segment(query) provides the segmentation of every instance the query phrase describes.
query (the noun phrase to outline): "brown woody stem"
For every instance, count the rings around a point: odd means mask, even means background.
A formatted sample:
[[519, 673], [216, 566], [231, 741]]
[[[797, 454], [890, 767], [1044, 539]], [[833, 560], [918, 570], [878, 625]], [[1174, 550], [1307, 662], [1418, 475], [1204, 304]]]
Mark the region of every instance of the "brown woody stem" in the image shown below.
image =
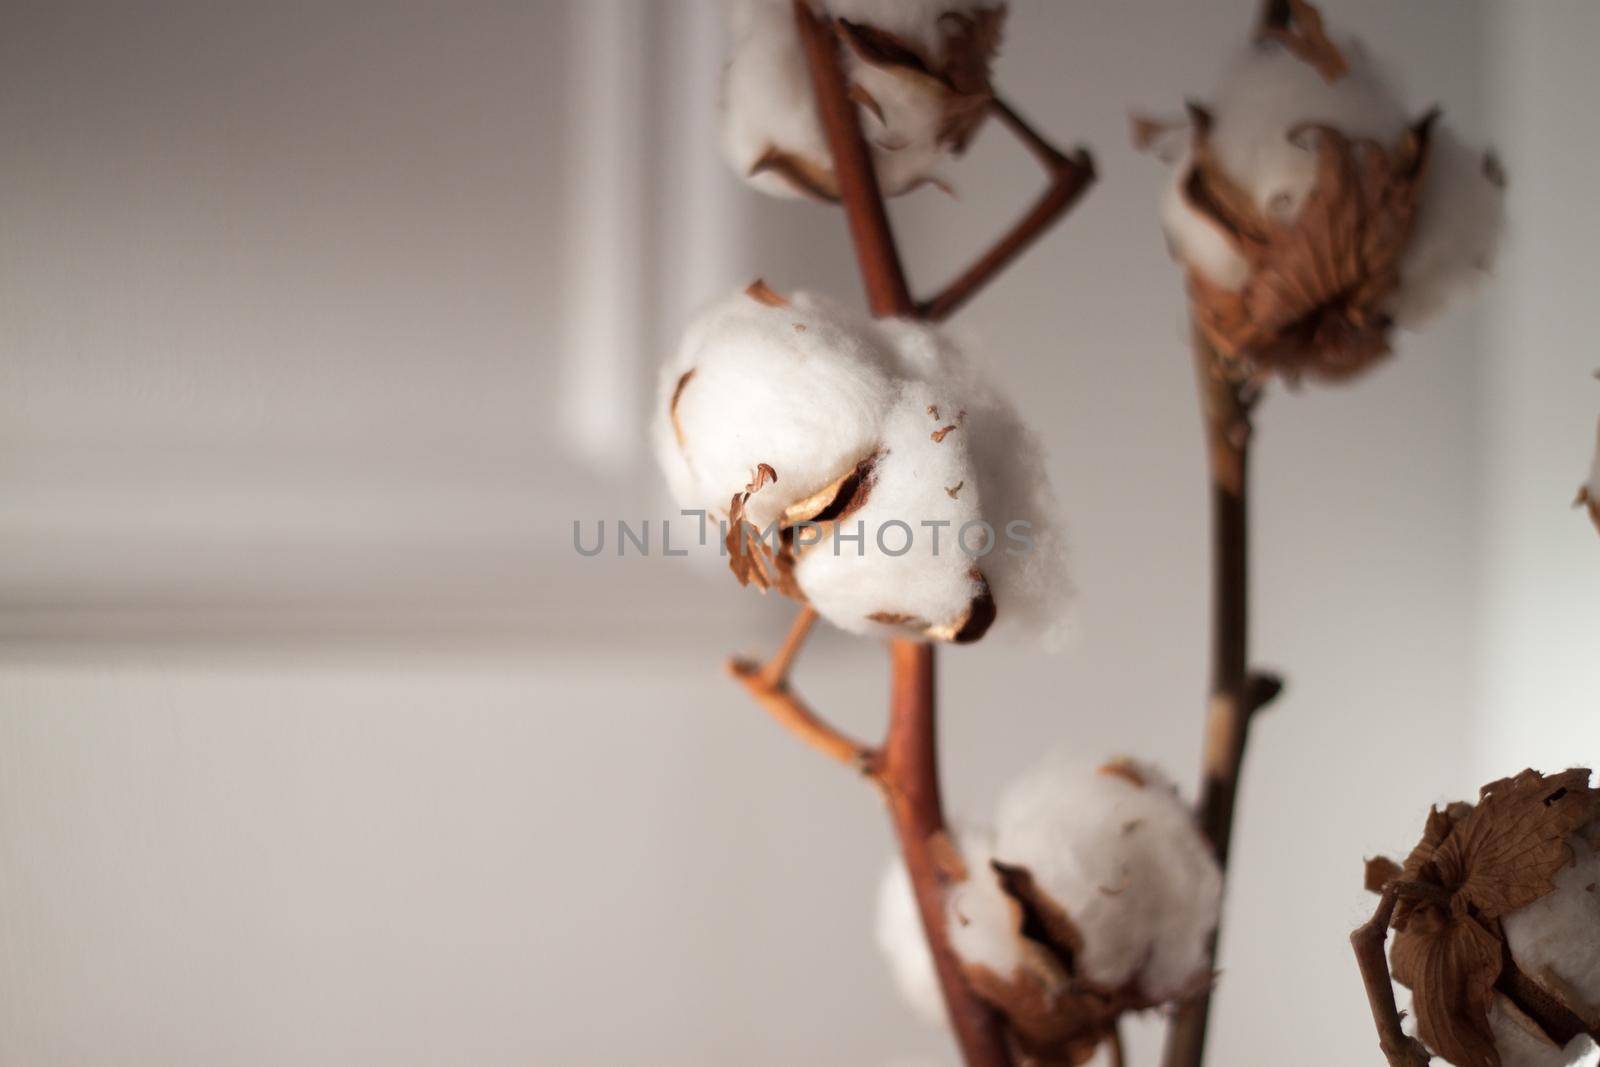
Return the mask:
[[942, 321], [959, 309], [1034, 242], [1073, 206], [1094, 181], [1096, 176], [1093, 159], [1087, 150], [1080, 147], [1070, 156], [1062, 154], [999, 96], [991, 102], [991, 108], [1007, 128], [1024, 143], [1050, 176], [1050, 185], [1027, 213], [985, 253], [936, 296], [920, 305], [921, 316], [932, 321]]
[[[891, 641], [891, 691], [887, 739], [870, 767], [883, 788], [920, 914], [954, 1035], [968, 1067], [1011, 1067], [1012, 1061], [998, 1014], [969, 988], [948, 940], [944, 878], [934, 858], [933, 840], [944, 832], [937, 752], [933, 646], [916, 641]], [[795, 0], [794, 9], [849, 226], [870, 307], [875, 315], [916, 317], [917, 311], [906, 280], [869, 153], [839, 60], [838, 42], [830, 26], [814, 13], [806, 0]]]
[[1385, 949], [1388, 929], [1398, 898], [1430, 887], [1401, 882], [1390, 882], [1382, 888], [1378, 906], [1370, 920], [1352, 932], [1350, 939], [1361, 973], [1383, 1053], [1390, 1067], [1427, 1067], [1431, 1059], [1422, 1044], [1404, 1033], [1395, 997]]
[[[1194, 336], [1196, 371], [1206, 437], [1212, 516], [1212, 633], [1209, 698], [1198, 821], [1226, 875], [1240, 774], [1252, 715], [1280, 692], [1282, 683], [1272, 675], [1251, 675], [1248, 665], [1248, 461], [1255, 388], [1228, 375], [1219, 357], [1196, 329]], [[1211, 995], [1208, 989], [1180, 1008], [1169, 1029], [1163, 1061], [1164, 1067], [1199, 1067], [1203, 1058]], [[1209, 949], [1210, 963], [1215, 968], [1218, 935], [1214, 933]]]

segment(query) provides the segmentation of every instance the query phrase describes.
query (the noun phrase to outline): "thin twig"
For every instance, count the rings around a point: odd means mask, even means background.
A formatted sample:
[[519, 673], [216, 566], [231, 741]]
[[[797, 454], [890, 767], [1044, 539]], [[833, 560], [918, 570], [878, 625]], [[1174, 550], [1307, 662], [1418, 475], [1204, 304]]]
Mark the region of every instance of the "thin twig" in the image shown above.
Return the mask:
[[1431, 1058], [1420, 1042], [1404, 1033], [1396, 1001], [1385, 949], [1388, 928], [1398, 899], [1419, 888], [1416, 883], [1390, 882], [1382, 889], [1378, 905], [1371, 919], [1351, 933], [1350, 939], [1362, 976], [1383, 1052], [1390, 1067], [1427, 1067]]
[[728, 671], [779, 724], [816, 750], [841, 763], [865, 771], [877, 762], [877, 751], [838, 730], [815, 713], [789, 687], [788, 676], [797, 655], [815, 621], [816, 612], [809, 605], [802, 608], [778, 652], [764, 665], [738, 658], [728, 661]]
[[[1253, 714], [1279, 693], [1283, 683], [1273, 675], [1251, 674], [1248, 667], [1248, 459], [1252, 429], [1250, 418], [1257, 390], [1232, 378], [1198, 330], [1194, 331], [1196, 370], [1206, 436], [1212, 517], [1212, 636], [1210, 693], [1198, 821], [1226, 875], [1240, 773]], [[1169, 1029], [1163, 1060], [1164, 1067], [1200, 1067], [1203, 1057], [1210, 1003], [1209, 989], [1180, 1007]], [[1215, 968], [1218, 934], [1214, 933], [1208, 949], [1210, 965]]]
[[1096, 178], [1094, 162], [1088, 150], [1079, 146], [1071, 156], [1063, 155], [1001, 98], [996, 96], [990, 106], [1004, 125], [1028, 148], [1050, 176], [1050, 185], [1027, 213], [985, 253], [933, 298], [918, 307], [925, 319], [943, 321], [966, 303], [1066, 213], [1081, 197]]
[[779, 686], [785, 683], [794, 661], [809, 635], [817, 618], [816, 610], [807, 604], [799, 610], [789, 632], [778, 651], [762, 670], [762, 678], [768, 685]]

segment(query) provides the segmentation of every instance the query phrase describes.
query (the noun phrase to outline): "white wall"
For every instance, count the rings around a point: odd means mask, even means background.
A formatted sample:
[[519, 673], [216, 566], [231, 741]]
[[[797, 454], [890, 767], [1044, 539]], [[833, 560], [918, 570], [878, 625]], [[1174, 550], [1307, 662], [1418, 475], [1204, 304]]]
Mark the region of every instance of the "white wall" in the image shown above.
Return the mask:
[[1594, 338], [1600, 327], [1591, 259], [1600, 237], [1600, 214], [1587, 209], [1588, 172], [1600, 165], [1600, 115], [1596, 114], [1587, 46], [1600, 38], [1600, 7], [1579, 0], [1515, 4], [1493, 9], [1502, 55], [1493, 84], [1495, 119], [1509, 158], [1523, 162], [1508, 193], [1514, 232], [1501, 284], [1493, 295], [1493, 357], [1484, 363], [1484, 491], [1480, 507], [1485, 546], [1478, 731], [1482, 774], [1498, 776], [1525, 767], [1594, 763], [1600, 744], [1600, 698], [1595, 689], [1596, 664], [1600, 662], [1600, 617], [1596, 616], [1600, 555], [1587, 517], [1568, 506], [1593, 448], [1600, 386], [1591, 376], [1600, 365]]
[[[872, 793], [776, 731], [718, 672], [723, 655], [772, 647], [787, 613], [691, 561], [573, 557], [570, 520], [658, 515], [664, 498], [638, 438], [656, 362], [695, 301], [754, 275], [854, 295], [854, 268], [837, 214], [745, 194], [709, 156], [716, 64], [711, 5], [414, 3], [318, 7], [49, 5], [0, 15], [0, 125], [14, 132], [0, 183], [0, 1064], [225, 1063], [873, 1064], [946, 1050], [894, 1003], [869, 944], [871, 894], [889, 839]], [[1259, 418], [1256, 647], [1290, 682], [1251, 746], [1215, 1029], [1215, 1063], [1349, 1066], [1376, 1052], [1344, 935], [1362, 916], [1361, 859], [1409, 844], [1430, 801], [1471, 791], [1524, 728], [1522, 690], [1551, 725], [1582, 715], [1583, 604], [1595, 567], [1592, 532], [1563, 506], [1584, 465], [1599, 391], [1580, 346], [1585, 272], [1547, 276], [1582, 253], [1584, 167], [1558, 168], [1590, 106], [1582, 44], [1596, 29], [1585, 5], [1330, 0], [1330, 14], [1401, 57], [1417, 104], [1439, 98], [1469, 138], [1499, 128], [1523, 235], [1494, 304], [1454, 316], [1352, 388], [1272, 395]], [[989, 644], [943, 655], [944, 733], [951, 807], [981, 818], [1004, 781], [1044, 748], [1140, 753], [1189, 776], [1199, 757], [1205, 614], [1204, 484], [1180, 289], [1152, 216], [1158, 168], [1126, 145], [1126, 110], [1172, 108], [1206, 87], [1256, 6], [1251, 1], [1015, 2], [1001, 79], [1016, 103], [1062, 140], [1093, 144], [1103, 179], [1075, 215], [964, 316], [1045, 438], [1072, 520], [1081, 634], [1061, 659]], [[1019, 211], [1041, 179], [995, 128], [954, 171], [959, 200], [924, 192], [894, 207], [916, 283], [926, 291]], [[799, 672], [811, 700], [862, 734], [879, 729], [886, 682], [876, 648], [824, 633]], [[581, 45], [603, 26], [646, 90], [595, 97]], [[637, 235], [620, 249], [582, 211], [597, 165], [640, 169], [599, 185]], [[1151, 1062], [1161, 1028], [1136, 1027], [1133, 1063]], [[570, 340], [598, 335], [630, 347], [587, 354]], [[1514, 761], [1581, 758], [1525, 744]], [[579, 404], [583, 438], [561, 429]], [[606, 324], [605, 299], [633, 301]]]

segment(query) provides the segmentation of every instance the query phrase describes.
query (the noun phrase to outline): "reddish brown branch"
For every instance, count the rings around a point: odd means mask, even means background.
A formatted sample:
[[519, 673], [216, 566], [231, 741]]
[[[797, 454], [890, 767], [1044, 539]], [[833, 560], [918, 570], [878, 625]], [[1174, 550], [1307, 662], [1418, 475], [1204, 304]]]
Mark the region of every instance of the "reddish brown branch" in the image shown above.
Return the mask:
[[[1210, 658], [1210, 689], [1198, 821], [1226, 875], [1240, 774], [1253, 713], [1277, 695], [1283, 683], [1272, 675], [1252, 675], [1248, 668], [1248, 464], [1254, 389], [1229, 378], [1215, 351], [1194, 331], [1196, 370], [1206, 437], [1212, 513], [1212, 644]], [[1203, 1057], [1211, 996], [1207, 990], [1180, 1008], [1169, 1029], [1163, 1061], [1165, 1067], [1199, 1067]], [[1214, 934], [1208, 952], [1214, 969], [1218, 935]]]
[[889, 729], [878, 769], [955, 1038], [969, 1067], [1008, 1067], [1012, 1062], [999, 1018], [991, 1007], [972, 993], [950, 943], [946, 924], [945, 877], [936, 860], [932, 842], [945, 831], [938, 773], [934, 646], [909, 640], [894, 640], [889, 647], [892, 667]]
[[[944, 881], [933, 855], [932, 841], [945, 830], [938, 776], [933, 647], [922, 643], [898, 640], [891, 643], [891, 697], [887, 739], [871, 769], [883, 787], [957, 1043], [968, 1067], [1011, 1067], [1012, 1062], [998, 1014], [969, 988], [947, 938]], [[911, 297], [858, 116], [840, 66], [837, 38], [804, 0], [794, 0], [795, 13], [868, 301], [875, 315], [915, 317], [918, 312]]]
[[795, 0], [795, 9], [818, 108], [833, 161], [843, 205], [871, 310], [877, 316], [913, 316], [915, 309], [889, 223], [886, 208], [849, 89], [840, 64], [838, 42], [829, 25], [812, 11], [806, 0]]
[[876, 761], [876, 751], [839, 731], [811, 710], [789, 687], [788, 676], [794, 661], [816, 619], [815, 610], [806, 605], [800, 611], [783, 644], [773, 658], [764, 665], [741, 659], [729, 660], [728, 672], [743, 684], [752, 697], [781, 725], [813, 748], [832, 759], [864, 771]]
[[996, 97], [990, 105], [1002, 123], [1019, 138], [1050, 175], [1050, 185], [1027, 213], [985, 253], [936, 296], [920, 305], [922, 316], [933, 321], [942, 321], [961, 307], [1020, 255], [1074, 205], [1096, 178], [1093, 160], [1087, 150], [1080, 147], [1070, 156], [1064, 155], [1045, 139], [1001, 98]]
[[1385, 949], [1388, 929], [1398, 899], [1415, 888], [1412, 883], [1391, 882], [1382, 889], [1379, 903], [1371, 919], [1351, 933], [1350, 940], [1357, 959], [1383, 1052], [1390, 1067], [1427, 1067], [1431, 1058], [1420, 1042], [1404, 1033], [1396, 1001]]

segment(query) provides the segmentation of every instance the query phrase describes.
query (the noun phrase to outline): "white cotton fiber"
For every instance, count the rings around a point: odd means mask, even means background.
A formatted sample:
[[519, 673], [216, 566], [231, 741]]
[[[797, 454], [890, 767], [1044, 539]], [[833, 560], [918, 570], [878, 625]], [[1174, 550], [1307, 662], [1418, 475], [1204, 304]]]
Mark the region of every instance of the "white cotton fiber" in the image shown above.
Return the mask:
[[750, 498], [746, 512], [762, 531], [790, 505], [820, 491], [878, 448], [885, 414], [897, 390], [888, 373], [889, 357], [870, 322], [821, 298], [801, 292], [785, 306], [772, 306], [740, 291], [712, 305], [696, 318], [661, 376], [655, 438], [661, 461], [681, 506], [725, 513], [733, 496], [745, 488], [758, 464], [769, 464], [778, 478]]
[[1222, 878], [1210, 848], [1196, 828], [1191, 812], [1162, 773], [1143, 764], [1122, 763], [1091, 771], [1071, 768], [1053, 759], [1012, 786], [1003, 798], [998, 811], [995, 854], [1002, 863], [1028, 868], [1037, 887], [1062, 908], [1082, 935], [1083, 946], [1076, 958], [1078, 978], [1112, 989], [1132, 983], [1151, 1001], [1162, 1002], [1190, 992], [1207, 980], [1207, 943], [1218, 922]]
[[1456, 297], [1469, 295], [1493, 267], [1505, 225], [1504, 182], [1498, 163], [1481, 151], [1468, 148], [1446, 127], [1439, 123], [1434, 129], [1431, 152], [1412, 238], [1401, 263], [1401, 285], [1392, 301], [1391, 312], [1399, 325], [1416, 330], [1426, 325]]
[[1600, 1018], [1600, 851], [1581, 833], [1567, 839], [1574, 861], [1554, 875], [1556, 890], [1503, 917], [1503, 930], [1512, 955], [1519, 968], [1536, 982], [1551, 983], [1551, 990], [1584, 1018]]
[[962, 350], [941, 332], [920, 323], [873, 320], [807, 293], [787, 300], [758, 285], [715, 302], [695, 320], [661, 375], [653, 443], [680, 505], [724, 517], [762, 464], [777, 475], [747, 499], [744, 515], [764, 533], [774, 521], [786, 526], [797, 588], [825, 619], [851, 632], [948, 640], [979, 638], [996, 617], [1013, 633], [1039, 635], [1048, 648], [1061, 643], [1069, 592], [1064, 533], [1038, 441]]
[[896, 354], [901, 375], [922, 380], [961, 399], [954, 413], [946, 405], [940, 415], [962, 415], [956, 435], [963, 437], [981, 489], [981, 518], [995, 532], [994, 550], [977, 562], [989, 584], [998, 608], [997, 631], [1037, 634], [1047, 649], [1059, 649], [1068, 633], [1071, 584], [1068, 574], [1065, 522], [1048, 474], [1045, 453], [1037, 435], [1025, 425], [1014, 405], [994, 386], [988, 375], [948, 333], [919, 322], [896, 320], [881, 324]]
[[819, 164], [830, 159], [822, 126], [816, 114], [811, 81], [799, 37], [792, 4], [783, 0], [734, 0], [727, 5], [733, 49], [724, 72], [720, 104], [721, 145], [727, 161], [746, 182], [768, 195], [794, 197], [804, 194], [775, 171], [751, 172], [759, 160], [773, 147]]
[[1592, 1067], [1600, 1058], [1593, 1041], [1581, 1034], [1564, 1048], [1558, 1046], [1542, 1033], [1532, 1021], [1503, 996], [1497, 994], [1491, 1004], [1489, 1021], [1502, 1067]]
[[1172, 256], [1216, 285], [1230, 291], [1240, 290], [1249, 278], [1250, 266], [1221, 226], [1208, 215], [1195, 209], [1184, 195], [1184, 187], [1189, 178], [1193, 152], [1186, 147], [1173, 166], [1163, 190], [1160, 203], [1160, 219]]
[[955, 632], [969, 613], [981, 587], [974, 570], [985, 563], [961, 550], [961, 530], [968, 528], [967, 542], [976, 552], [987, 542], [981, 528], [980, 488], [963, 427], [945, 419], [960, 400], [924, 382], [905, 382], [884, 421], [867, 501], [833, 528], [842, 535], [862, 534], [859, 543], [831, 537], [800, 553], [795, 573], [801, 587], [819, 613], [839, 627], [854, 632], [904, 633], [899, 626], [925, 624]]
[[[946, 930], [953, 952], [964, 965], [980, 966], [1004, 980], [1029, 975], [1051, 992], [1063, 986], [1064, 977], [1044, 947], [1021, 936], [1024, 914], [1019, 903], [1003, 889], [993, 867], [993, 833], [980, 829], [962, 829], [952, 839], [966, 870], [966, 879], [950, 886], [946, 893]], [[877, 938], [902, 996], [918, 1015], [929, 1022], [943, 1024], [947, 1018], [911, 886], [902, 860], [892, 860], [881, 883], [878, 905]]]
[[[1370, 140], [1393, 152], [1424, 109], [1411, 110], [1359, 41], [1347, 38], [1337, 43], [1349, 72], [1330, 82], [1318, 69], [1276, 41], [1262, 41], [1248, 48], [1229, 70], [1209, 106], [1213, 121], [1209, 137], [1217, 167], [1246, 193], [1265, 218], [1289, 225], [1298, 219], [1317, 181], [1318, 156], [1314, 134], [1296, 134], [1299, 128], [1321, 125], [1331, 127], [1353, 141]], [[1441, 121], [1432, 127], [1429, 162], [1418, 199], [1414, 229], [1400, 264], [1400, 283], [1387, 300], [1386, 309], [1398, 324], [1412, 328], [1423, 326], [1459, 294], [1467, 294], [1492, 266], [1504, 226], [1504, 176], [1483, 152], [1467, 148]], [[1251, 270], [1239, 247], [1206, 213], [1196, 210], [1182, 195], [1192, 166], [1192, 151], [1183, 151], [1162, 194], [1160, 217], [1174, 256], [1205, 279], [1231, 292], [1244, 288]]]
[[1213, 101], [1212, 145], [1221, 168], [1250, 194], [1259, 209], [1269, 217], [1288, 222], [1297, 217], [1316, 181], [1317, 155], [1312, 141], [1290, 138], [1295, 128], [1310, 123], [1332, 126], [1352, 139], [1371, 138], [1386, 146], [1395, 144], [1404, 133], [1409, 119], [1398, 98], [1360, 44], [1352, 40], [1338, 43], [1350, 72], [1330, 84], [1317, 69], [1275, 42], [1264, 42], [1248, 49], [1228, 72]]
[[944, 1025], [947, 1020], [942, 994], [926, 939], [920, 914], [904, 864], [897, 857], [886, 868], [879, 888], [875, 930], [877, 944], [889, 968], [897, 990], [917, 1016], [932, 1025]]
[[[760, 169], [757, 165], [775, 151], [797, 162], [832, 194], [832, 160], [814, 102], [813, 90], [790, 0], [731, 0], [728, 6], [732, 51], [724, 76], [721, 98], [721, 142], [725, 157], [737, 173], [752, 186], [773, 196], [796, 197], [814, 192], [777, 169]], [[861, 106], [859, 113], [882, 190], [895, 196], [931, 179], [947, 153], [947, 91], [932, 79], [904, 77], [866, 62], [846, 47], [840, 54], [847, 80], [872, 99], [872, 106]], [[942, 17], [950, 13], [969, 14], [983, 6], [962, 0], [832, 0], [818, 6], [821, 12], [894, 35], [934, 66], [944, 63], [951, 24]]]

